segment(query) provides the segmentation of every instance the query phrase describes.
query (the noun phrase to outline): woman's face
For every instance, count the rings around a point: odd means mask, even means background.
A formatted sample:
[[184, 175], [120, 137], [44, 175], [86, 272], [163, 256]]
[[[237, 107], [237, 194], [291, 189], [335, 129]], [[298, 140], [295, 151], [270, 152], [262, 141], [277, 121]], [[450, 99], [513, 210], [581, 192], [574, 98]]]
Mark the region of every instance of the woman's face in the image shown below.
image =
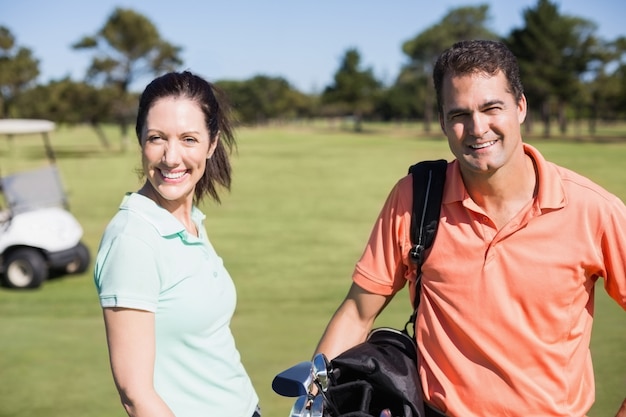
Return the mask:
[[212, 155], [217, 143], [217, 138], [211, 139], [208, 132], [204, 115], [196, 102], [185, 97], [167, 97], [156, 100], [148, 112], [141, 139], [143, 170], [149, 183], [154, 191], [151, 196], [162, 206], [166, 208], [183, 204], [192, 204], [195, 187], [204, 174], [207, 161]]

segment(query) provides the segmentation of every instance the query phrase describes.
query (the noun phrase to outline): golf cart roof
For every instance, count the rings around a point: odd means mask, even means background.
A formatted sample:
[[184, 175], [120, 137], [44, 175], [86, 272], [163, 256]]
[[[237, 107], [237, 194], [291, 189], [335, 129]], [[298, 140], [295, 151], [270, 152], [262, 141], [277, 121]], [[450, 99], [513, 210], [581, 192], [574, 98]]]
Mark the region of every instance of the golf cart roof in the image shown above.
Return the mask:
[[0, 119], [0, 134], [14, 135], [19, 134], [32, 134], [50, 132], [55, 129], [55, 123], [49, 120], [37, 119]]
[[7, 135], [8, 138], [12, 138], [14, 135], [41, 134], [43, 138], [44, 145], [48, 159], [51, 163], [55, 163], [55, 156], [50, 141], [48, 133], [55, 129], [55, 123], [51, 121], [42, 119], [0, 119], [0, 135]]
[[19, 172], [9, 175], [1, 175], [0, 180], [0, 189], [6, 202], [14, 214], [31, 211], [39, 208], [56, 206], [67, 207], [67, 202], [57, 169], [54, 165], [55, 157], [48, 136], [55, 128], [55, 123], [49, 120], [37, 119], [0, 119], [0, 135], [6, 135], [10, 138], [16, 135], [38, 134], [43, 136], [47, 156], [52, 165], [39, 169]]

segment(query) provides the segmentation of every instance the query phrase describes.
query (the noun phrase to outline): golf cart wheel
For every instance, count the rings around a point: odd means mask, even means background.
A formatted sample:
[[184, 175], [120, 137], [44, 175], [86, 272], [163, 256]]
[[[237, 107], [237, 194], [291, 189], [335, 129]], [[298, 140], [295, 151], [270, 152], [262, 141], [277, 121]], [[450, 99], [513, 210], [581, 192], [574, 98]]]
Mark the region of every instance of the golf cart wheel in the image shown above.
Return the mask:
[[23, 248], [15, 250], [5, 257], [5, 265], [4, 282], [7, 287], [14, 288], [37, 288], [47, 279], [48, 273], [48, 268], [44, 257], [38, 250], [27, 248]]
[[76, 248], [76, 252], [74, 260], [66, 266], [66, 273], [71, 274], [79, 274], [84, 273], [88, 269], [90, 262], [90, 254], [89, 250], [85, 244], [80, 241]]

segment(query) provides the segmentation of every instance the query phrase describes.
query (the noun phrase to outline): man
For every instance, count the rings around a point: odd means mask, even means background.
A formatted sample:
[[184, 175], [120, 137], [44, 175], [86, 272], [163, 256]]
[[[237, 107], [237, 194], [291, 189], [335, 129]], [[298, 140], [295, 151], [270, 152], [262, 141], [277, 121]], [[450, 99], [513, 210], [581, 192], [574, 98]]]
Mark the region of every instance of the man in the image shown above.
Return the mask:
[[[580, 175], [546, 161], [536, 149], [522, 142], [520, 126], [526, 117], [527, 106], [515, 57], [502, 43], [491, 41], [468, 41], [455, 44], [440, 56], [433, 71], [440, 123], [455, 159], [448, 166], [438, 233], [423, 266], [422, 287], [416, 329], [419, 352], [418, 365], [429, 415], [470, 416], [584, 416], [594, 402], [594, 379], [589, 349], [592, 323], [594, 283], [601, 278], [608, 293], [626, 310], [626, 206], [616, 197]], [[365, 251], [355, 267], [352, 286], [328, 326], [316, 350], [332, 358], [365, 339], [375, 319], [397, 291], [408, 282], [411, 294], [415, 294], [415, 267], [409, 259], [412, 180], [408, 175], [394, 186], [376, 222]], [[616, 415], [626, 417], [626, 403]]]

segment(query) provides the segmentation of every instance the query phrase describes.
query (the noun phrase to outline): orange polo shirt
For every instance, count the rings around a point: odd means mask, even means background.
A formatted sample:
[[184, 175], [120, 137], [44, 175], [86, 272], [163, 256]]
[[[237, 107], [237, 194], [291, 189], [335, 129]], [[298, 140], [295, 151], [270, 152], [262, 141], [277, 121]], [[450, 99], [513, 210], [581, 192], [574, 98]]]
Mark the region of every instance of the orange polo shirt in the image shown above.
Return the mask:
[[[618, 198], [582, 176], [546, 161], [536, 149], [525, 144], [525, 150], [535, 161], [538, 172], [538, 195], [500, 231], [468, 195], [461, 178], [457, 160], [449, 163], [437, 237], [423, 266], [423, 283], [417, 325], [417, 336], [420, 354], [419, 370], [427, 401], [450, 416], [584, 416], [594, 401], [594, 378], [589, 347], [594, 309], [593, 293], [596, 280], [603, 277], [608, 294], [626, 309], [626, 207]], [[414, 295], [414, 266], [407, 257], [410, 247], [410, 216], [412, 201], [412, 178], [408, 176], [401, 179], [392, 190], [376, 222], [365, 250], [354, 271], [353, 279], [356, 284], [373, 293], [388, 295], [400, 290], [408, 281]]]

